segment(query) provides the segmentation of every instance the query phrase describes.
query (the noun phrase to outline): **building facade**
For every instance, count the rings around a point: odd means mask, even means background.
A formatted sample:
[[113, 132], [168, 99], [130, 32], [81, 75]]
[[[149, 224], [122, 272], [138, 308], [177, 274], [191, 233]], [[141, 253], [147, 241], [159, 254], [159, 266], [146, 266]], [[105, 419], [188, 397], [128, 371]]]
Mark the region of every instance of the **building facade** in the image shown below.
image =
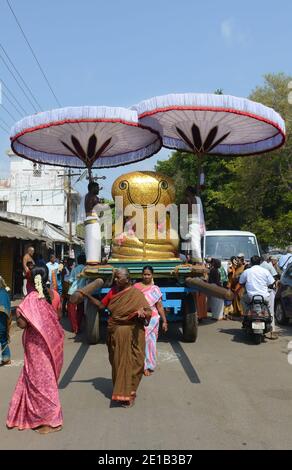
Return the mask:
[[76, 234], [76, 227], [80, 197], [79, 193], [71, 188], [69, 192], [69, 183], [66, 169], [59, 167], [38, 164], [14, 155], [12, 151], [6, 152], [10, 158], [10, 176], [9, 180], [0, 180], [0, 210], [5, 211], [42, 218], [49, 222], [59, 226], [66, 232], [69, 233], [69, 224], [70, 220], [68, 208], [69, 206], [69, 197], [71, 197], [71, 213], [72, 235]]

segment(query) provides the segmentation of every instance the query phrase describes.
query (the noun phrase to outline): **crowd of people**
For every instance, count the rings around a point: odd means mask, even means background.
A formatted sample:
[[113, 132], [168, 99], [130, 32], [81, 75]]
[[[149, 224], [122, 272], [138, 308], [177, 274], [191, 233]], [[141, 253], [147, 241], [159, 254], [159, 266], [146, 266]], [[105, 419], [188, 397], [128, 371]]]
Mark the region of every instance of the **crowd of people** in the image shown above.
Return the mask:
[[[73, 332], [78, 334], [81, 330], [84, 313], [83, 303], [76, 305], [70, 301], [72, 294], [78, 292], [96, 305], [100, 311], [107, 310], [110, 314], [108, 319], [107, 340], [110, 363], [112, 367], [113, 390], [112, 401], [125, 408], [133, 406], [142, 375], [150, 376], [156, 368], [156, 342], [161, 317], [163, 331], [167, 331], [168, 326], [162, 303], [162, 293], [153, 280], [153, 270], [151, 266], [144, 266], [141, 281], [131, 286], [129, 272], [125, 269], [116, 270], [113, 275], [113, 284], [108, 294], [100, 301], [88, 294], [84, 287], [87, 281], [81, 275], [86, 261], [84, 255], [78, 256], [76, 265], [70, 260], [58, 261], [52, 252], [48, 261], [40, 266], [35, 263], [33, 247], [29, 247], [23, 259], [25, 297], [16, 310], [17, 325], [23, 329], [24, 364], [9, 406], [6, 425], [10, 429], [32, 429], [40, 433], [45, 434], [61, 430], [63, 423], [62, 411], [58, 391], [58, 382], [63, 362], [64, 333], [60, 322], [62, 315], [67, 315]], [[1, 365], [11, 364], [8, 332], [11, 319], [9, 294], [1, 277], [0, 288], [1, 309], [6, 314], [0, 317], [1, 321], [0, 325], [2, 360]]]
[[[89, 294], [85, 287], [87, 281], [81, 275], [86, 262], [84, 254], [79, 256], [76, 263], [70, 259], [59, 262], [52, 252], [47, 263], [35, 263], [33, 247], [29, 247], [23, 259], [25, 297], [16, 310], [17, 324], [23, 329], [24, 365], [11, 400], [6, 423], [8, 428], [29, 429], [45, 434], [61, 430], [63, 423], [62, 411], [58, 391], [58, 384], [63, 362], [64, 332], [60, 322], [62, 316], [67, 314], [73, 332], [78, 334], [81, 330], [84, 313], [83, 303], [77, 305], [69, 300], [76, 291], [81, 297], [94, 304], [100, 312], [106, 311], [108, 315], [107, 342], [113, 384], [112, 401], [117, 402], [120, 406], [128, 408], [134, 405], [138, 386], [143, 375], [148, 376], [154, 372], [157, 361], [156, 344], [161, 320], [164, 333], [169, 328], [163, 307], [161, 289], [154, 283], [152, 266], [145, 266], [141, 274], [141, 281], [132, 285], [129, 272], [126, 268], [114, 270], [112, 288], [101, 300]], [[269, 304], [273, 314], [273, 301], [272, 290], [286, 266], [292, 262], [292, 246], [288, 251], [278, 262], [273, 256], [267, 257], [252, 256], [250, 263], [246, 263], [243, 252], [231, 257], [227, 273], [223, 267], [220, 260], [214, 259], [209, 260], [209, 283], [231, 289], [234, 294], [234, 301], [226, 301], [224, 308], [225, 319], [235, 315], [242, 316], [247, 309], [253, 295], [260, 293]], [[0, 324], [1, 366], [11, 363], [9, 344], [9, 325], [11, 321], [9, 292], [4, 280], [0, 276]]]
[[274, 306], [275, 292], [282, 273], [292, 261], [292, 247], [288, 247], [287, 253], [279, 258], [265, 253], [262, 257], [256, 256], [251, 257], [250, 262], [247, 262], [243, 253], [240, 253], [236, 256], [232, 256], [228, 265], [227, 273], [218, 259], [212, 259], [208, 260], [209, 268], [209, 275], [208, 282], [224, 287], [231, 290], [234, 296], [232, 301], [224, 301], [223, 315], [223, 319], [234, 319], [234, 317], [243, 317], [250, 306], [253, 295], [262, 295], [264, 299], [268, 304], [272, 317], [272, 331], [269, 337], [271, 339], [277, 339], [277, 335], [275, 331], [274, 310]]

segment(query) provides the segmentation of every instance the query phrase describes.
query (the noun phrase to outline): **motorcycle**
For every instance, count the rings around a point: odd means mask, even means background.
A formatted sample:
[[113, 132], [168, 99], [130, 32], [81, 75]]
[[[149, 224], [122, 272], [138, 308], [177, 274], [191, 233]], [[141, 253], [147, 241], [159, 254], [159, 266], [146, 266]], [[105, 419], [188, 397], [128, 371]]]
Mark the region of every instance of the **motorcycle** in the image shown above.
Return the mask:
[[245, 314], [243, 320], [243, 327], [247, 332], [247, 333], [252, 335], [254, 340], [255, 344], [260, 344], [265, 334], [272, 331], [272, 318], [267, 301], [265, 301], [262, 295], [254, 295], [250, 303], [248, 311]]

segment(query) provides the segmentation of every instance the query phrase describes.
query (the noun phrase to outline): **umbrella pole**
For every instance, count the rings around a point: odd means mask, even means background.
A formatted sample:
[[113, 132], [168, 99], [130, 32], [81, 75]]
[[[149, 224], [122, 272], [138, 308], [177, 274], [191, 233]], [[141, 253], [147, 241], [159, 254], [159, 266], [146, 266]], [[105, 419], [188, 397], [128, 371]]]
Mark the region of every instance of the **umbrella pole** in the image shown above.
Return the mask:
[[147, 234], [147, 218], [146, 209], [147, 208], [143, 207], [143, 229], [144, 233], [143, 240], [143, 259], [146, 259], [146, 242], [145, 242]]
[[200, 197], [201, 187], [201, 183], [202, 165], [202, 160], [204, 156], [204, 154], [202, 153], [196, 153], [198, 154], [194, 154], [198, 157], [198, 172], [197, 183], [196, 187], [197, 195], [198, 196]]
[[200, 182], [201, 166], [201, 154], [198, 153], [197, 155], [198, 159], [198, 169], [197, 184], [196, 191], [197, 189], [196, 193], [197, 191], [197, 196], [200, 196]]
[[90, 167], [88, 167], [88, 173], [89, 181], [90, 183], [93, 179], [92, 174], [92, 168]]

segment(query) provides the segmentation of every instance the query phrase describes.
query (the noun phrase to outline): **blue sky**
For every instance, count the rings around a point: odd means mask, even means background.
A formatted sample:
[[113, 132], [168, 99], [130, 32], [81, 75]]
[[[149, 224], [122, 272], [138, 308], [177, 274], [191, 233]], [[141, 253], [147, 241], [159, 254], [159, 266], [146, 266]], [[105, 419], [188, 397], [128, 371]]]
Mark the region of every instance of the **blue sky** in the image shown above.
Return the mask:
[[[243, 2], [207, 0], [202, 1], [190, 0], [51, 0], [47, 2], [36, 0], [9, 0], [62, 106], [87, 105], [129, 106], [152, 96], [174, 92], [212, 92], [217, 88], [222, 88], [224, 93], [239, 96], [247, 96], [253, 88], [263, 82], [262, 76], [269, 72], [292, 74], [291, 48], [292, 40], [292, 4], [290, 0], [273, 3], [262, 0], [247, 0]], [[58, 107], [27, 46], [5, 0], [0, 0], [0, 41], [45, 110]], [[102, 195], [109, 196], [111, 183], [119, 174], [137, 169], [152, 169], [157, 159], [167, 158], [169, 151], [163, 150], [157, 155], [139, 164], [103, 172], [107, 177]], [[0, 78], [4, 80], [30, 115], [34, 111], [0, 59]], [[0, 128], [0, 179], [8, 176], [9, 160], [4, 154], [9, 145], [8, 135]], [[2, 119], [12, 126], [14, 121], [0, 105], [0, 124]], [[2, 102], [17, 119], [21, 118], [3, 96]], [[84, 184], [78, 186], [82, 192], [86, 188]]]

